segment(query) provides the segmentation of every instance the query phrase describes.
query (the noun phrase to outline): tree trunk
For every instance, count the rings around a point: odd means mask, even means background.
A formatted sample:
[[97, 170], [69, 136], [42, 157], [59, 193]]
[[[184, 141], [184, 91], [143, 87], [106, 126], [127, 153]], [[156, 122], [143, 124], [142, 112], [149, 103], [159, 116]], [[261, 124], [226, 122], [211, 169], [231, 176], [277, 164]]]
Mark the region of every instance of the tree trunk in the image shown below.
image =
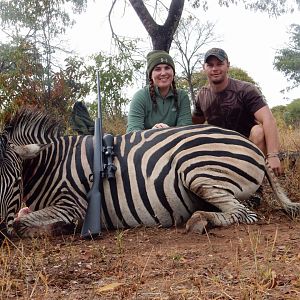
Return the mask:
[[169, 10], [168, 17], [163, 25], [158, 25], [149, 13], [147, 9], [142, 0], [129, 0], [131, 4], [151, 38], [154, 51], [155, 50], [164, 50], [169, 52], [173, 38], [175, 32], [178, 26], [182, 13], [184, 5], [185, 0], [172, 0]]

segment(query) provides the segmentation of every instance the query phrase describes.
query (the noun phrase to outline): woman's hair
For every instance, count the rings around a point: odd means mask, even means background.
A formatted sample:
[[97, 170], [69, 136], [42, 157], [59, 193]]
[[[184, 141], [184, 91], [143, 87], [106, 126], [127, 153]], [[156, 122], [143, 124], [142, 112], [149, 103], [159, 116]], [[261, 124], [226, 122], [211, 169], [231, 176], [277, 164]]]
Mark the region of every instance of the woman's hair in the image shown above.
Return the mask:
[[[152, 78], [150, 78], [149, 81], [149, 87], [150, 95], [154, 109], [154, 111], [157, 111], [157, 103], [155, 91], [155, 86]], [[174, 95], [175, 102], [174, 100], [174, 102], [176, 110], [177, 111], [179, 110], [178, 101], [178, 95], [175, 80], [173, 79], [172, 83], [172, 87]]]

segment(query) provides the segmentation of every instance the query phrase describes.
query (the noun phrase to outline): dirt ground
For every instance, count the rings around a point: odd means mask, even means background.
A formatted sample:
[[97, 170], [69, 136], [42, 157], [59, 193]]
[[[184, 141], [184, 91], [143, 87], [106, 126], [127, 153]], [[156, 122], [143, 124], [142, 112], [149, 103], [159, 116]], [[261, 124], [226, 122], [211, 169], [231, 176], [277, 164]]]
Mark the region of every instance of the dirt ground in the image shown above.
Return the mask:
[[[5, 241], [0, 250], [0, 299], [110, 299], [166, 299], [170, 300], [187, 299], [300, 299], [300, 220], [290, 220], [273, 202], [270, 190], [264, 189], [265, 200], [257, 210], [261, 220], [253, 225], [236, 225], [225, 228], [216, 228], [203, 235], [185, 232], [184, 228], [137, 228], [120, 231], [103, 231], [101, 237], [95, 240], [84, 240], [77, 234], [66, 236]], [[292, 196], [292, 200], [298, 198], [299, 188]], [[286, 182], [286, 189], [290, 185]]]

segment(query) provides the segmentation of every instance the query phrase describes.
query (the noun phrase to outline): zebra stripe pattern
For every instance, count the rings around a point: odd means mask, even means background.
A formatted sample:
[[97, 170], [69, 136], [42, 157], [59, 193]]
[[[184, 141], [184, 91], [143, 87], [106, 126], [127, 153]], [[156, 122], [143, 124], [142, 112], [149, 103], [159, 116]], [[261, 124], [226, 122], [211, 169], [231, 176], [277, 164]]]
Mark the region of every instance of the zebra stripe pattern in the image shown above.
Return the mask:
[[[117, 168], [114, 180], [104, 179], [102, 187], [102, 228], [136, 227], [140, 225], [165, 227], [187, 223], [186, 229], [201, 232], [207, 227], [223, 226], [235, 223], [253, 223], [258, 219], [257, 215], [246, 207], [243, 203], [260, 185], [267, 171], [278, 199], [282, 206], [291, 214], [299, 214], [299, 204], [293, 203], [284, 195], [272, 173], [265, 164], [264, 156], [259, 149], [248, 140], [236, 132], [207, 125], [196, 125], [183, 127], [147, 130], [115, 137], [114, 146], [114, 163]], [[5, 136], [8, 141], [4, 155], [9, 159], [12, 167], [1, 165], [0, 181], [5, 183], [0, 191], [1, 203], [1, 215], [10, 233], [16, 233], [21, 236], [32, 236], [46, 233], [51, 234], [69, 231], [72, 224], [81, 224], [87, 205], [86, 195], [91, 187], [90, 176], [92, 172], [93, 150], [93, 136], [60, 136], [57, 124], [47, 115], [37, 111], [24, 110], [7, 125]], [[15, 218], [15, 214], [21, 206], [20, 198], [31, 211]], [[20, 184], [7, 179], [10, 169], [16, 173], [10, 178], [21, 178]]]

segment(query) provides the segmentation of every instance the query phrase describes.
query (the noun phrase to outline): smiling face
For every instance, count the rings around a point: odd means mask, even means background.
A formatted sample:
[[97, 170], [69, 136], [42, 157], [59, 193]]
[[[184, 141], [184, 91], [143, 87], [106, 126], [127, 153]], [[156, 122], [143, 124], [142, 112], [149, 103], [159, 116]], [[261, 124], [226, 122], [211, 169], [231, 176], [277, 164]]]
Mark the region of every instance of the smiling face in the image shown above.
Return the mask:
[[209, 56], [204, 65], [204, 70], [210, 83], [216, 85], [224, 83], [227, 84], [229, 66], [230, 66], [229, 62], [225, 59], [224, 61], [219, 60], [217, 57], [213, 56]]
[[170, 65], [166, 64], [158, 64], [160, 65], [156, 65], [152, 71], [151, 75], [154, 85], [158, 87], [160, 91], [160, 93], [164, 96], [167, 94], [172, 84], [172, 82], [174, 78], [174, 73], [173, 69]]

